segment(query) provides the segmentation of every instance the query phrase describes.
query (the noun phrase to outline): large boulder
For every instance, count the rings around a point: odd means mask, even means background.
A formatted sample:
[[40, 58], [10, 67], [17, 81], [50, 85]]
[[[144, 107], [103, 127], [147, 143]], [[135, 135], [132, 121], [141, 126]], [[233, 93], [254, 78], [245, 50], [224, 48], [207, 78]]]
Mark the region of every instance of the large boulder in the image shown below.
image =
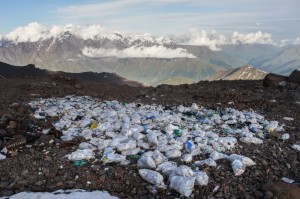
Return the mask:
[[287, 80], [289, 82], [295, 83], [300, 85], [300, 71], [298, 70], [294, 70], [290, 75]]
[[268, 74], [268, 76], [267, 74], [263, 80], [263, 85], [266, 87], [274, 86], [278, 86], [280, 82], [287, 81], [288, 77], [284, 76], [271, 73]]

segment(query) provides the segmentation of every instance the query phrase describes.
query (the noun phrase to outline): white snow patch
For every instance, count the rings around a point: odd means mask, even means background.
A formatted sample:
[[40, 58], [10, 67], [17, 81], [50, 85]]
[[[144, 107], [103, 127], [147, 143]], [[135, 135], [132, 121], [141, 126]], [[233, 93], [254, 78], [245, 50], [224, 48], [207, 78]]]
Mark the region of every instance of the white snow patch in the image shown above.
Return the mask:
[[82, 190], [77, 190], [79, 189], [75, 190], [59, 190], [51, 193], [49, 192], [23, 192], [13, 195], [9, 197], [1, 197], [1, 199], [9, 198], [10, 199], [92, 199], [90, 198], [97, 199], [117, 199], [119, 198], [110, 195], [109, 193], [100, 191], [95, 191], [89, 192]]

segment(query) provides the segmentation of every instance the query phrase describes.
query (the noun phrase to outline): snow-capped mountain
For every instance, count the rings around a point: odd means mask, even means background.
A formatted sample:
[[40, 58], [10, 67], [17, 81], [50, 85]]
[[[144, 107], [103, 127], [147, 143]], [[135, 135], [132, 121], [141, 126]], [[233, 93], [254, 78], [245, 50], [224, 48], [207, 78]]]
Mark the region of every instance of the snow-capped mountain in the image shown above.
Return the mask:
[[[56, 26], [49, 28], [37, 23], [32, 23], [25, 27], [21, 27], [4, 36], [0, 36], [0, 61], [10, 64], [22, 66], [29, 64], [34, 64], [40, 68], [54, 71], [77, 72], [113, 72], [126, 78], [144, 83], [150, 85], [157, 85], [172, 80], [172, 85], [177, 80], [189, 82], [196, 82], [205, 78], [223, 69], [235, 68], [250, 63], [255, 67], [259, 67], [264, 69], [268, 72], [282, 72], [289, 73], [296, 68], [300, 68], [300, 65], [292, 65], [290, 60], [299, 60], [299, 58], [294, 56], [298, 53], [296, 46], [289, 51], [285, 51], [290, 47], [286, 46], [280, 47], [274, 44], [270, 34], [260, 32], [248, 34], [233, 33], [230, 37], [217, 33], [208, 33], [204, 31], [193, 30], [188, 34], [177, 36], [157, 36], [149, 34], [123, 33], [105, 28], [101, 26], [87, 26], [85, 27], [70, 25], [62, 27]], [[280, 53], [285, 59], [281, 62], [285, 69], [283, 70], [277, 65], [273, 71], [270, 64], [275, 62], [270, 60]], [[291, 55], [292, 56], [286, 56], [283, 50]], [[296, 50], [296, 53], [288, 53]]]

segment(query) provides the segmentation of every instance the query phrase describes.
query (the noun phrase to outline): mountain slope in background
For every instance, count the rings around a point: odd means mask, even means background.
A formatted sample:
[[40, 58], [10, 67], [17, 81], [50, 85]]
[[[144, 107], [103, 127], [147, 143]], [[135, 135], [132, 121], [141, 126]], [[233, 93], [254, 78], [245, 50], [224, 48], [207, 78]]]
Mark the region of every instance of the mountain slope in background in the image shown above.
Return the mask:
[[209, 81], [224, 80], [260, 80], [264, 78], [267, 74], [267, 72], [262, 71], [253, 67], [249, 65], [246, 65], [238, 68], [234, 68], [225, 70], [221, 70], [212, 75], [207, 78], [205, 79]]
[[133, 86], [134, 87], [138, 87], [143, 86], [142, 84], [137, 82], [126, 79], [118, 75], [111, 73], [94, 73], [90, 72], [78, 73], [71, 73], [59, 72], [61, 71], [56, 72], [38, 69], [33, 65], [29, 65], [21, 67], [17, 66], [13, 66], [5, 63], [0, 62], [0, 77], [6, 78], [15, 76], [20, 75], [24, 75], [45, 76], [47, 75], [62, 76], [74, 78], [82, 80], [98, 82], [99, 83], [116, 84]]

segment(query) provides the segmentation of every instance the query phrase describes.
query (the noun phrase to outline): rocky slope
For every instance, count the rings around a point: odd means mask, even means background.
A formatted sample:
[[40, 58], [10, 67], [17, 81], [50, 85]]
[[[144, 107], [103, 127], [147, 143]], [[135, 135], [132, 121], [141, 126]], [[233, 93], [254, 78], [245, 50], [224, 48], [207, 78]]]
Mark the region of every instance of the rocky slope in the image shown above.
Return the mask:
[[[294, 143], [300, 143], [299, 131], [300, 119], [299, 112], [300, 86], [290, 85], [266, 88], [262, 86], [262, 81], [228, 81], [200, 82], [196, 84], [176, 86], [162, 85], [155, 88], [135, 88], [127, 86], [104, 85], [93, 82], [80, 82], [81, 88], [76, 87], [73, 82], [65, 78], [58, 80], [50, 76], [38, 77], [20, 77], [0, 79], [0, 138], [3, 145], [12, 140], [15, 145], [10, 148], [6, 159], [0, 161], [0, 196], [9, 195], [24, 191], [53, 191], [59, 189], [70, 189], [107, 190], [111, 195], [123, 198], [180, 198], [179, 194], [171, 189], [157, 189], [157, 193], [140, 177], [136, 168], [136, 159], [131, 157], [131, 164], [126, 166], [117, 165], [113, 163], [104, 165], [99, 161], [90, 161], [85, 165], [76, 167], [71, 162], [66, 160], [65, 156], [75, 150], [74, 146], [81, 142], [80, 138], [76, 139], [71, 142], [64, 142], [59, 139], [61, 133], [53, 129], [51, 120], [36, 120], [32, 114], [34, 110], [26, 105], [29, 101], [42, 97], [46, 98], [70, 95], [86, 95], [96, 97], [101, 101], [108, 100], [117, 100], [121, 102], [130, 102], [150, 104], [154, 103], [165, 106], [166, 110], [171, 106], [183, 105], [188, 106], [195, 102], [201, 106], [218, 110], [227, 107], [231, 107], [241, 110], [245, 109], [257, 111], [268, 120], [276, 120], [285, 125], [285, 133], [290, 133], [290, 139], [283, 141], [279, 132], [270, 133], [262, 145], [240, 143], [236, 148], [244, 155], [254, 160], [257, 165], [247, 168], [243, 176], [236, 176], [232, 173], [230, 162], [223, 160], [218, 160], [219, 167], [204, 166], [200, 168], [208, 173], [210, 180], [208, 186], [196, 186], [191, 198], [270, 198], [289, 199], [298, 198], [300, 189], [297, 184], [300, 178], [299, 161], [299, 152], [291, 147]], [[281, 181], [282, 177], [286, 177], [296, 180], [296, 183], [290, 184]], [[40, 133], [41, 129], [50, 128], [50, 132], [47, 136]], [[285, 120], [284, 117], [289, 117], [295, 120]]]
[[42, 70], [38, 68], [37, 68], [33, 65], [21, 66], [23, 67], [14, 66], [1, 62], [0, 63], [0, 77], [8, 78], [10, 77], [23, 75], [32, 76], [45, 76], [52, 75], [58, 78], [59, 77], [64, 76], [70, 78], [72, 78], [72, 81], [76, 81], [76, 79], [96, 82], [100, 83], [113, 84], [117, 84], [122, 85], [124, 84], [137, 87], [139, 86], [143, 86], [142, 84], [137, 82], [126, 79], [116, 74], [112, 73], [105, 73], [107, 72], [99, 73], [88, 72], [80, 73], [69, 73], [58, 71], [55, 72], [46, 70]]
[[207, 78], [205, 79], [209, 81], [224, 80], [262, 80], [267, 74], [267, 72], [262, 71], [253, 67], [249, 65], [247, 65], [237, 68], [233, 68], [225, 70], [221, 70], [212, 75]]

